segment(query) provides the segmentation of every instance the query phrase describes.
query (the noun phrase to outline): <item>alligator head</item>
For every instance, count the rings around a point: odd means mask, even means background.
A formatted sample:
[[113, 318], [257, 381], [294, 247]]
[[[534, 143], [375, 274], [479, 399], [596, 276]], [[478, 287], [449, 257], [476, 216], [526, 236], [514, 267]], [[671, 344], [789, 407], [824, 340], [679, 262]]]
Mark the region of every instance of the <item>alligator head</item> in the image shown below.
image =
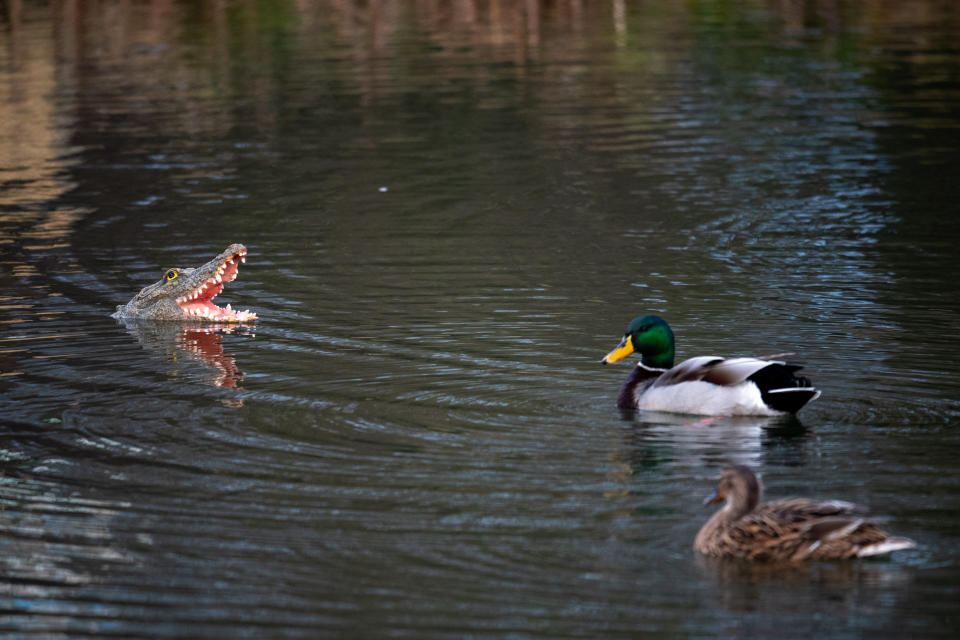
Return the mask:
[[245, 262], [246, 248], [240, 244], [233, 244], [212, 260], [196, 268], [170, 268], [165, 270], [160, 281], [144, 288], [125, 305], [119, 305], [112, 317], [121, 318], [172, 321], [206, 321], [220, 323], [237, 323], [255, 320], [257, 316], [249, 311], [235, 311], [228, 305], [220, 308], [211, 301], [223, 290], [225, 283], [235, 280], [240, 262]]

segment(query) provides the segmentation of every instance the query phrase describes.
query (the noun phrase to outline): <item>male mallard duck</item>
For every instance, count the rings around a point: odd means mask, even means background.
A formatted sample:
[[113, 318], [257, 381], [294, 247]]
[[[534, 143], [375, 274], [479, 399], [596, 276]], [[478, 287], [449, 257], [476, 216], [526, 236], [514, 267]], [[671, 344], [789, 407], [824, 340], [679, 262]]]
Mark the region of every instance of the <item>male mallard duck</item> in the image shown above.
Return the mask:
[[641, 360], [622, 387], [617, 402], [619, 408], [635, 408], [658, 411], [707, 415], [775, 415], [795, 412], [820, 395], [807, 378], [793, 376], [801, 367], [776, 360], [746, 357], [726, 359], [714, 356], [692, 357], [674, 367], [674, 335], [667, 323], [659, 316], [647, 315], [632, 320], [620, 344], [602, 359], [603, 364], [615, 362], [638, 350]]
[[783, 499], [760, 504], [763, 484], [747, 466], [735, 465], [724, 470], [715, 493], [708, 497], [705, 505], [726, 500], [723, 508], [716, 512], [700, 530], [694, 542], [696, 551], [709, 556], [759, 561], [792, 562], [807, 560], [832, 560], [876, 555], [916, 546], [909, 538], [891, 537], [872, 523], [853, 513], [857, 505], [840, 501], [817, 501], [804, 498]]

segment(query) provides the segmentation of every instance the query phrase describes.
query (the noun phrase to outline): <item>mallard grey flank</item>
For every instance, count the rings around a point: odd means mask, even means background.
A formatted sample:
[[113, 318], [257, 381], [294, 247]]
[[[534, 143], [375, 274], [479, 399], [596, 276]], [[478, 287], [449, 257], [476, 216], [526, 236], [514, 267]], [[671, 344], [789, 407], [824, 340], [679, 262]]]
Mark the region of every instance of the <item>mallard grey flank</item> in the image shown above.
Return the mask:
[[874, 524], [857, 513], [856, 505], [841, 501], [820, 501], [803, 498], [791, 498], [762, 503], [762, 484], [750, 468], [736, 464], [724, 470], [715, 493], [708, 497], [705, 504], [725, 501], [724, 506], [713, 515], [697, 534], [694, 544], [695, 550], [708, 556], [774, 562], [797, 562], [807, 560], [831, 560], [878, 555], [915, 546], [915, 542], [907, 538], [890, 536]]
[[617, 362], [635, 351], [641, 353], [641, 360], [621, 388], [616, 404], [623, 408], [718, 416], [793, 414], [821, 395], [806, 377], [794, 375], [801, 367], [768, 357], [725, 358], [716, 356], [701, 356], [688, 359], [674, 366], [675, 336], [666, 322], [658, 316], [646, 315], [631, 321], [620, 344], [600, 361], [604, 364]]

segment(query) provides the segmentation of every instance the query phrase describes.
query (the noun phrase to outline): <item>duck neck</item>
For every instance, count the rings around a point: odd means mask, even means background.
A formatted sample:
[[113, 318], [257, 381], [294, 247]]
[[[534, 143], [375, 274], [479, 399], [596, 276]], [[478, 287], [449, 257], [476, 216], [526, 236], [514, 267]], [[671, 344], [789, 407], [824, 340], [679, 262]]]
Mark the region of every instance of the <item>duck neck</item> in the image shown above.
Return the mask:
[[674, 351], [671, 343], [669, 351], [652, 354], [644, 352], [641, 356], [641, 363], [648, 367], [662, 369], [669, 369], [673, 367], [674, 361]]
[[744, 474], [737, 478], [733, 486], [728, 492], [726, 502], [722, 510], [725, 514], [725, 518], [732, 521], [740, 518], [750, 513], [759, 505], [763, 492], [762, 485], [757, 477], [752, 472], [748, 475]]
[[755, 509], [759, 501], [757, 494], [750, 494], [748, 495], [742, 495], [730, 496], [723, 509], [724, 518], [730, 521], [738, 520]]

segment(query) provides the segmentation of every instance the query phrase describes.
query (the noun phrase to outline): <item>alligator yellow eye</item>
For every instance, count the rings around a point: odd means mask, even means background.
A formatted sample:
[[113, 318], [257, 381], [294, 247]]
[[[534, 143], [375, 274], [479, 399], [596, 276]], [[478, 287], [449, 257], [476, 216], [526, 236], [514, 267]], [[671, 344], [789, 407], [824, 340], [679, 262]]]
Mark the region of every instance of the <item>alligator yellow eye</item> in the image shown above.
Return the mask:
[[173, 280], [173, 279], [177, 278], [179, 274], [176, 270], [171, 270], [167, 272], [165, 276], [167, 281]]

